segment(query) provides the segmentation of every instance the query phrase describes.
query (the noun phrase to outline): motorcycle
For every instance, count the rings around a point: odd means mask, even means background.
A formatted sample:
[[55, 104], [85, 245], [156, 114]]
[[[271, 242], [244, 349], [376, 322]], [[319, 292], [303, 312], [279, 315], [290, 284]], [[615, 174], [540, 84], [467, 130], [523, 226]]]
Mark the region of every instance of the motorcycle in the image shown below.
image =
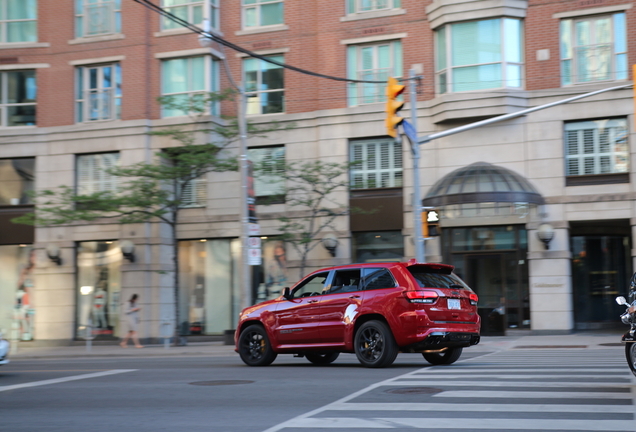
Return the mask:
[[636, 376], [636, 272], [632, 277], [630, 283], [629, 298], [631, 302], [629, 302], [622, 296], [617, 297], [616, 301], [619, 305], [623, 305], [627, 307], [627, 309], [620, 317], [622, 322], [627, 325], [630, 325], [630, 330], [623, 335], [621, 340], [625, 345], [625, 351], [626, 359], [632, 373]]

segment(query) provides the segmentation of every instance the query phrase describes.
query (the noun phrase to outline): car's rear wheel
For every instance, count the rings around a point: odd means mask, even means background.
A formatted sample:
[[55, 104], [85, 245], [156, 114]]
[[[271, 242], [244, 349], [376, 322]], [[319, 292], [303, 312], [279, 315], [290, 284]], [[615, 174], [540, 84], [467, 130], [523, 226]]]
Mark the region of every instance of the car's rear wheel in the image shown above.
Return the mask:
[[330, 364], [336, 360], [339, 356], [339, 352], [332, 352], [328, 353], [308, 353], [304, 356], [312, 363], [318, 365], [325, 365]]
[[244, 363], [250, 366], [266, 366], [272, 363], [277, 358], [277, 353], [273, 351], [265, 330], [261, 325], [251, 325], [241, 332], [238, 342], [239, 353], [241, 358]]
[[456, 348], [450, 348], [442, 353], [422, 353], [423, 357], [430, 363], [434, 365], [449, 365], [457, 361], [460, 357], [462, 353], [463, 349], [461, 346]]
[[376, 368], [380, 368], [389, 366], [394, 362], [398, 352], [398, 347], [389, 327], [384, 322], [374, 320], [363, 323], [355, 334], [354, 343], [355, 352], [359, 362], [365, 367]]

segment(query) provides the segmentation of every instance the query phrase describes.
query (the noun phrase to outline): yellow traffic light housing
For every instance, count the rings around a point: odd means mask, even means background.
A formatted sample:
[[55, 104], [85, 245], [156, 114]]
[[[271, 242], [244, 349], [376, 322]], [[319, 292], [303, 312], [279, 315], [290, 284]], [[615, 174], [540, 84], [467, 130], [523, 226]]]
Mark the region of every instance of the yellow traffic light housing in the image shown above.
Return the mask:
[[422, 234], [423, 238], [427, 238], [434, 237], [439, 235], [439, 216], [437, 210], [431, 210], [427, 211], [421, 211], [422, 229]]
[[397, 79], [389, 76], [386, 91], [387, 98], [386, 109], [387, 116], [385, 122], [388, 135], [397, 138], [397, 128], [404, 120], [404, 118], [397, 115], [397, 112], [403, 108], [405, 102], [397, 100], [398, 96], [405, 90], [405, 86], [400, 84]]

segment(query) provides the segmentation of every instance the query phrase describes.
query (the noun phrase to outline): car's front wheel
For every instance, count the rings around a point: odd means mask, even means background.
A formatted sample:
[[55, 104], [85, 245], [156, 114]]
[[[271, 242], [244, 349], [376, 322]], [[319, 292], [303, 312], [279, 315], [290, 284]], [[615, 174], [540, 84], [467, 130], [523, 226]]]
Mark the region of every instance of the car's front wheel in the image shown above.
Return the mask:
[[325, 365], [330, 364], [336, 360], [339, 356], [339, 352], [333, 352], [329, 353], [308, 353], [304, 356], [312, 363], [318, 365]]
[[389, 366], [394, 362], [398, 352], [398, 347], [390, 329], [386, 324], [380, 321], [373, 320], [362, 324], [355, 334], [354, 343], [355, 352], [359, 362], [365, 367], [376, 368], [380, 368]]
[[455, 348], [449, 348], [445, 351], [441, 353], [422, 353], [423, 357], [430, 363], [434, 365], [449, 365], [455, 362], [460, 358], [463, 348], [459, 347]]
[[254, 324], [242, 331], [239, 337], [238, 346], [239, 355], [244, 363], [250, 366], [266, 366], [272, 363], [277, 358], [277, 353], [273, 351], [265, 330], [262, 326]]

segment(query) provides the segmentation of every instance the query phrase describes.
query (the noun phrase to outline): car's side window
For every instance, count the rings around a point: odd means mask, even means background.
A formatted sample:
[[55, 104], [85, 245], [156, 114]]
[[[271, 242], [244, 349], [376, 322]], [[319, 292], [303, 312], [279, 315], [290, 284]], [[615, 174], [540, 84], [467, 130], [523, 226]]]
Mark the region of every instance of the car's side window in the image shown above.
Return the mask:
[[325, 286], [325, 283], [329, 275], [329, 272], [322, 272], [312, 276], [308, 278], [293, 290], [292, 295], [293, 298], [308, 297], [308, 296], [321, 295], [323, 290]]
[[361, 273], [360, 269], [347, 269], [345, 270], [337, 270], [334, 275], [333, 282], [331, 288], [328, 293], [332, 293], [351, 292], [360, 290]]
[[391, 273], [388, 269], [384, 268], [364, 268], [363, 271], [363, 290], [370, 290], [395, 287], [396, 283]]

